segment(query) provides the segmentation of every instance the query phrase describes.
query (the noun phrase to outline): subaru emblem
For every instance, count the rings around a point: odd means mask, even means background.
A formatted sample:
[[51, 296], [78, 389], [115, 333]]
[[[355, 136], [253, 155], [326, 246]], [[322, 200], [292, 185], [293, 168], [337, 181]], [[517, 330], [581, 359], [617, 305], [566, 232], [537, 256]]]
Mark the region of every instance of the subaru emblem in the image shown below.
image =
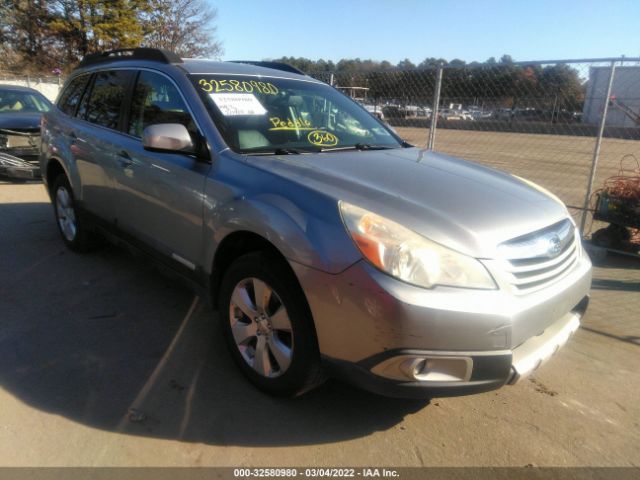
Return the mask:
[[560, 253], [561, 249], [561, 242], [559, 236], [555, 233], [549, 240], [549, 246], [547, 251], [547, 255], [550, 257], [554, 257], [558, 255]]

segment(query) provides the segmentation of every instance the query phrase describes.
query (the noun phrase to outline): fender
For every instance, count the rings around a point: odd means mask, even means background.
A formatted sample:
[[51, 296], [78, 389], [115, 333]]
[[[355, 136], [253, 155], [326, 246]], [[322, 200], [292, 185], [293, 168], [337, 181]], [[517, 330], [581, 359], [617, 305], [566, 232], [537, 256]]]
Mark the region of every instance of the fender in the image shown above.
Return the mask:
[[270, 193], [256, 196], [251, 198], [237, 197], [232, 201], [213, 210], [210, 217], [205, 219], [205, 235], [209, 235], [213, 242], [206, 242], [205, 265], [211, 269], [217, 248], [228, 235], [238, 231], [247, 231], [258, 235], [271, 242], [288, 260], [322, 271], [335, 274], [344, 270], [360, 259], [360, 255], [345, 230], [339, 214], [337, 205], [325, 200], [326, 208], [335, 210], [328, 215], [329, 219], [333, 217], [335, 222], [309, 215], [283, 196]]

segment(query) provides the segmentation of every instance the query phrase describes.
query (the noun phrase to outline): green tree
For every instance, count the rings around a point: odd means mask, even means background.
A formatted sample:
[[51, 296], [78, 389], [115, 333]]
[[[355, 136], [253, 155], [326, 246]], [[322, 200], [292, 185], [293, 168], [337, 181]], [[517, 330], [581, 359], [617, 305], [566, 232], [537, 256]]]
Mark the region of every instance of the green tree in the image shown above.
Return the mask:
[[400, 69], [414, 69], [416, 66], [407, 58], [405, 58], [405, 59], [399, 62], [397, 66]]
[[50, 53], [51, 48], [54, 42], [50, 36], [49, 25], [50, 18], [46, 0], [23, 0], [11, 1], [3, 0], [0, 4], [0, 37], [3, 53], [3, 63], [9, 63], [14, 69], [29, 72], [42, 68], [46, 68], [55, 63]]
[[444, 59], [442, 58], [428, 57], [419, 64], [418, 67], [419, 68], [423, 69], [428, 68], [434, 68], [440, 65], [447, 65], [448, 62]]
[[49, 7], [52, 18], [50, 26], [54, 36], [58, 38], [64, 47], [64, 60], [67, 65], [72, 65], [85, 55], [92, 52], [117, 48], [128, 48], [140, 45], [143, 40], [143, 28], [139, 13], [147, 10], [148, 6], [146, 0], [55, 0], [49, 3]]

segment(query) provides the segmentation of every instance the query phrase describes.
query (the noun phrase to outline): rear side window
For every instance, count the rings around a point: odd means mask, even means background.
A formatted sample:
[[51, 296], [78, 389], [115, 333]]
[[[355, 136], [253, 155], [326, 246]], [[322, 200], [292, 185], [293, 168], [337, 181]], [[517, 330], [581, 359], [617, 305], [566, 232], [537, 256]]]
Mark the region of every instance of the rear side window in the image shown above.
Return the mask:
[[133, 71], [118, 70], [113, 71], [103, 71], [96, 74], [94, 82], [87, 105], [84, 119], [92, 123], [117, 130], [121, 108], [125, 100], [129, 83], [133, 75]]
[[137, 81], [132, 100], [128, 130], [129, 134], [140, 138], [145, 127], [153, 124], [172, 123], [179, 123], [185, 126], [192, 135], [196, 132], [196, 127], [186, 106], [178, 90], [170, 80], [162, 75], [147, 71], [141, 71]]
[[72, 116], [75, 115], [76, 109], [82, 97], [90, 77], [90, 74], [84, 74], [73, 79], [67, 86], [60, 97], [58, 103], [58, 107], [65, 113]]

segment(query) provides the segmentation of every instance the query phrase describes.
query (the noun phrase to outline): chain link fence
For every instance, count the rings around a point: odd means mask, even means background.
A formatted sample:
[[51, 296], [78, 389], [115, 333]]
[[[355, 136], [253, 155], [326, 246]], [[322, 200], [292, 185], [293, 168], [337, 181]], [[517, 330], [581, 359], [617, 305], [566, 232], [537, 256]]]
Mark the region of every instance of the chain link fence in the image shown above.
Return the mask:
[[549, 61], [470, 66], [437, 66], [427, 69], [321, 73], [311, 75], [335, 86], [361, 103], [371, 112], [383, 118], [406, 140], [415, 145], [463, 158], [509, 172], [535, 182], [554, 193], [565, 202], [586, 236], [601, 224], [593, 224], [590, 212], [595, 206], [596, 193], [605, 185], [605, 180], [620, 174], [640, 179], [640, 59], [610, 59]]

